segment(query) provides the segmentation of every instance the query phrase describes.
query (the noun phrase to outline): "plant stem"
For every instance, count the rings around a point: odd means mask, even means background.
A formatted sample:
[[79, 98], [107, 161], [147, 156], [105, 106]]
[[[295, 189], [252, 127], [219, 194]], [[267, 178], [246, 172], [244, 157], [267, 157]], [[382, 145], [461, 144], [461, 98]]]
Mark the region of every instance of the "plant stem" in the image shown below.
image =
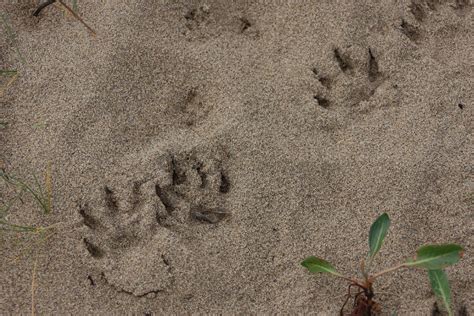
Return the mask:
[[398, 270], [399, 269], [407, 266], [406, 263], [404, 263], [387, 269], [380, 272], [376, 273], [370, 277], [371, 279], [372, 280], [373, 280], [379, 277], [384, 274], [394, 271]]
[[363, 282], [354, 278], [347, 277], [339, 274], [335, 274], [335, 276], [336, 276], [350, 282], [355, 285], [363, 289], [367, 288], [366, 287]]

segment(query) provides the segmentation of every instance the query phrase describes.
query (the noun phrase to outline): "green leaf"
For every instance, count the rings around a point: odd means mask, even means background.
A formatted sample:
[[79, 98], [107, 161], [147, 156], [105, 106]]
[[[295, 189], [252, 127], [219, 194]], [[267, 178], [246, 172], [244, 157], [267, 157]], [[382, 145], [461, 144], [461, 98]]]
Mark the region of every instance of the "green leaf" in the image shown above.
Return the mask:
[[315, 256], [310, 256], [303, 261], [302, 260], [301, 265], [306, 268], [312, 273], [328, 273], [337, 276], [342, 277], [342, 275], [338, 273], [337, 272], [333, 266], [328, 262], [322, 259], [314, 257]]
[[407, 266], [411, 266], [424, 268], [429, 270], [433, 270], [442, 269], [453, 264], [457, 263], [462, 256], [463, 252], [463, 248], [461, 246], [454, 244], [443, 244], [441, 245], [428, 245], [420, 247], [417, 251], [417, 256], [415, 260], [409, 260], [406, 264]]
[[372, 225], [370, 229], [369, 236], [369, 258], [373, 258], [377, 253], [380, 249], [387, 234], [390, 225], [390, 221], [389, 217], [387, 213], [382, 213]]
[[428, 270], [428, 274], [432, 289], [435, 294], [443, 303], [449, 315], [453, 315], [451, 308], [451, 293], [448, 279], [446, 273], [442, 270]]

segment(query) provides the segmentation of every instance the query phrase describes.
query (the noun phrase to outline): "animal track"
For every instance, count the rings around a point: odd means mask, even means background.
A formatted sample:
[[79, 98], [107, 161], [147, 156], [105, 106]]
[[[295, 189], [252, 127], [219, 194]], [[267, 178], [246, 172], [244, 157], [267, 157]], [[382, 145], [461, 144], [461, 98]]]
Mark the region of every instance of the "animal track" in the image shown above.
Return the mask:
[[421, 38], [421, 33], [419, 29], [415, 26], [402, 19], [400, 26], [401, 28], [401, 32], [406, 36], [412, 41], [415, 42], [419, 42]]
[[[313, 68], [312, 71], [320, 85], [317, 92], [314, 96], [314, 98], [322, 108], [329, 108], [333, 106], [354, 106], [361, 102], [369, 99], [377, 88], [383, 81], [383, 77], [379, 70], [378, 60], [374, 52], [371, 48], [365, 49], [353, 49], [352, 53], [343, 50], [339, 48], [335, 48], [332, 53], [340, 72], [332, 77], [325, 73], [318, 70], [318, 68]], [[353, 59], [352, 54], [358, 56]]]
[[231, 183], [223, 167], [223, 163], [218, 153], [202, 153], [193, 151], [181, 153], [161, 155], [156, 163], [163, 167], [162, 175], [151, 179], [140, 179], [131, 183], [127, 178], [118, 187], [104, 186], [99, 203], [83, 203], [78, 210], [87, 234], [83, 238], [83, 244], [99, 269], [104, 280], [117, 290], [139, 297], [163, 291], [173, 285], [177, 271], [184, 271], [189, 252], [182, 241], [182, 234], [193, 234], [193, 226], [201, 224], [215, 225], [230, 216], [230, 212], [225, 207], [224, 196], [231, 190]]
[[[224, 33], [242, 34], [252, 38], [257, 38], [260, 34], [248, 17], [244, 16], [245, 9], [245, 5], [237, 3], [230, 4], [224, 3], [215, 3], [211, 6], [206, 5], [194, 6], [189, 7], [189, 5], [184, 8], [184, 22], [185, 28], [184, 33], [189, 40], [206, 39], [217, 37]], [[239, 11], [241, 14], [234, 14]]]
[[187, 94], [183, 101], [180, 102], [177, 107], [179, 113], [179, 117], [181, 117], [183, 122], [186, 126], [191, 127], [196, 125], [204, 121], [208, 116], [212, 108], [203, 98], [199, 93], [197, 88], [192, 88]]
[[159, 198], [164, 206], [165, 213], [162, 212], [158, 214], [158, 219], [161, 224], [168, 227], [185, 221], [186, 214], [176, 212], [180, 207], [181, 201], [186, 201], [189, 208], [189, 214], [194, 221], [198, 221], [212, 223], [217, 223], [229, 215], [227, 211], [222, 208], [224, 196], [230, 191], [230, 182], [226, 173], [223, 169], [221, 161], [210, 159], [205, 162], [197, 156], [195, 152], [190, 152], [182, 154], [170, 156], [168, 165], [171, 176], [171, 183], [164, 185], [156, 184], [156, 194]]
[[[413, 42], [419, 43], [423, 36], [422, 27], [423, 23], [426, 22], [429, 13], [434, 12], [438, 10], [441, 4], [446, 4], [448, 1], [440, 0], [411, 0], [411, 1], [408, 7], [410, 12], [413, 16], [415, 20], [417, 25], [409, 22], [405, 19], [401, 20], [400, 28], [402, 33], [409, 38]], [[454, 3], [449, 5], [459, 15], [464, 15], [472, 6], [469, 0], [455, 0]]]
[[187, 12], [184, 16], [186, 20], [186, 26], [189, 30], [193, 30], [200, 27], [201, 25], [205, 24], [208, 20], [210, 12], [209, 13], [209, 8], [207, 5], [203, 5], [196, 8], [193, 8], [188, 11]]

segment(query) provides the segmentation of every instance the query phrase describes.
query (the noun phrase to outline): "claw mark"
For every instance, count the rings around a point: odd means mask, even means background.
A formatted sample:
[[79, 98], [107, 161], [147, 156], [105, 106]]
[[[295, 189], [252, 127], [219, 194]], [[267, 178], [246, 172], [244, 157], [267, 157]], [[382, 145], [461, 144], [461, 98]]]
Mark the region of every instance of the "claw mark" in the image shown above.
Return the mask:
[[421, 37], [419, 30], [414, 26], [408, 23], [404, 20], [402, 18], [401, 29], [402, 33], [408, 37], [411, 40], [415, 42], [419, 41], [419, 40]]
[[207, 185], [207, 174], [202, 170], [203, 166], [203, 163], [198, 161], [193, 167], [196, 171], [200, 177], [201, 179], [201, 183], [200, 187], [203, 188], [205, 188]]
[[467, 311], [467, 309], [465, 305], [464, 305], [459, 309], [458, 314], [460, 316], [467, 316], [469, 315]]
[[331, 87], [331, 81], [329, 77], [322, 75], [319, 74], [316, 68], [313, 68], [312, 71], [318, 80], [326, 89], [330, 89]]
[[323, 86], [328, 89], [332, 88], [331, 87], [331, 81], [328, 77], [322, 76], [321, 75], [318, 79]]
[[114, 195], [113, 191], [107, 186], [104, 187], [106, 205], [109, 209], [114, 211], [118, 211], [118, 203], [116, 198]]
[[350, 71], [352, 68], [352, 66], [349, 58], [345, 56], [341, 55], [340, 51], [336, 48], [334, 50], [334, 56], [341, 70], [344, 72]]
[[330, 104], [329, 100], [328, 100], [325, 98], [319, 95], [315, 95], [314, 98], [318, 103], [321, 107], [326, 108], [328, 108]]
[[196, 15], [196, 9], [192, 9], [190, 10], [184, 15], [185, 19], [190, 20], [194, 20], [194, 19]]
[[437, 304], [437, 303], [436, 301], [433, 305], [433, 307], [431, 313], [432, 316], [437, 316], [441, 315], [441, 312]]
[[91, 275], [87, 275], [89, 276], [87, 277], [89, 281], [91, 286], [95, 286], [96, 285], [94, 280]]
[[83, 224], [91, 229], [96, 229], [99, 225], [95, 218], [88, 214], [88, 207], [89, 206], [85, 205], [81, 207], [80, 206], [79, 212], [83, 219]]
[[242, 33], [250, 27], [251, 27], [251, 24], [247, 18], [243, 17], [239, 19], [241, 22], [240, 33]]
[[425, 18], [425, 12], [424, 12], [422, 4], [415, 0], [411, 0], [410, 9], [411, 12], [414, 16], [416, 20], [421, 21]]
[[163, 254], [162, 253], [161, 258], [163, 262], [166, 266], [170, 266], [170, 263], [168, 258], [165, 258], [167, 257]]
[[188, 92], [188, 93], [185, 100], [185, 106], [187, 106], [187, 105], [195, 100], [197, 96], [197, 93], [196, 88], [194, 88], [189, 91]]
[[368, 73], [369, 81], [371, 81], [372, 82], [377, 80], [379, 75], [379, 72], [378, 63], [372, 52], [372, 51], [369, 47], [369, 66]]
[[104, 255], [103, 251], [101, 249], [90, 242], [85, 238], [84, 237], [83, 241], [85, 245], [87, 250], [91, 255], [92, 257], [97, 258], [102, 258]]
[[426, 2], [428, 6], [431, 10], [436, 10], [437, 6], [438, 5], [440, 0], [427, 0]]
[[211, 224], [215, 224], [219, 222], [227, 216], [229, 215], [229, 213], [221, 209], [216, 209], [206, 208], [201, 205], [199, 205], [192, 208], [191, 209], [191, 214], [192, 218], [199, 221], [206, 222]]
[[158, 196], [165, 208], [168, 213], [170, 213], [174, 211], [174, 207], [172, 202], [171, 201], [168, 193], [164, 190], [157, 184], [156, 184], [155, 188], [157, 196]]
[[171, 156], [171, 163], [172, 181], [173, 185], [179, 185], [185, 182], [186, 180], [186, 175], [182, 172], [179, 170], [177, 162], [175, 157], [173, 156]]
[[141, 187], [142, 183], [140, 181], [136, 181], [133, 183], [132, 190], [132, 197], [131, 204], [133, 209], [135, 209], [140, 203]]
[[219, 191], [224, 194], [229, 192], [230, 190], [230, 184], [229, 180], [226, 175], [222, 172], [221, 173], [221, 182], [219, 187]]

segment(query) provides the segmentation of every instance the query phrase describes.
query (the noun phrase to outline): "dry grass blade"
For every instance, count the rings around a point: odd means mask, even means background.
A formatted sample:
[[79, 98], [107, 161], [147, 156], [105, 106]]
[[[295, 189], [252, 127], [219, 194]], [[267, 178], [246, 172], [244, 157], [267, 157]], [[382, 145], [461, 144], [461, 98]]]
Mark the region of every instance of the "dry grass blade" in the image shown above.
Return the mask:
[[35, 301], [36, 287], [36, 283], [37, 265], [37, 258], [35, 258], [35, 260], [33, 264], [32, 281], [31, 286], [31, 315], [34, 316], [35, 314]]
[[59, 2], [63, 8], [86, 27], [92, 35], [96, 36], [97, 35], [95, 31], [79, 16], [76, 12], [61, 0], [57, 0], [57, 2]]
[[1, 20], [8, 39], [11, 43], [11, 45], [15, 47], [15, 50], [22, 64], [26, 65], [26, 62], [17, 45], [15, 45], [16, 41], [16, 36], [13, 30], [8, 21], [7, 17], [4, 13], [0, 13]]
[[[6, 184], [11, 185], [17, 188], [21, 191], [24, 191], [31, 194], [35, 200], [39, 205], [45, 214], [52, 212], [51, 206], [52, 192], [44, 192], [43, 188], [36, 177], [34, 177], [35, 182], [35, 186], [30, 185], [23, 181], [11, 175], [7, 174], [2, 170], [0, 170], [0, 179], [3, 179]], [[52, 189], [50, 184], [49, 190]], [[49, 171], [49, 179], [51, 177]], [[51, 179], [48, 180], [51, 182]]]
[[48, 209], [50, 213], [51, 212], [53, 208], [53, 200], [52, 202], [53, 195], [52, 190], [53, 192], [52, 183], [52, 170], [51, 163], [48, 163], [48, 165], [45, 174], [45, 185], [46, 189], [45, 196], [45, 201]]
[[0, 70], [0, 75], [4, 76], [8, 76], [9, 78], [5, 84], [1, 86], [0, 87], [0, 97], [2, 97], [7, 89], [14, 83], [18, 76], [18, 72], [15, 70]]

